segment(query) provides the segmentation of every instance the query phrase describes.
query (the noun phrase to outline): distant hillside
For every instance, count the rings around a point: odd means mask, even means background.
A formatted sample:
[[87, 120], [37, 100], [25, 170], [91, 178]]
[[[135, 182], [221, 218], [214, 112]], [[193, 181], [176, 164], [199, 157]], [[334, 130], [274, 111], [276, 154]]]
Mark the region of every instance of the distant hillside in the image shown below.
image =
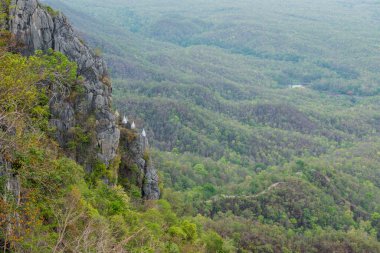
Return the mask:
[[48, 0], [51, 4], [66, 11], [83, 34], [106, 60], [114, 80], [114, 102], [119, 111], [146, 128], [148, 135], [156, 149], [151, 151], [164, 183], [163, 198], [169, 202], [177, 214], [196, 217], [205, 229], [211, 228], [236, 247], [236, 252], [380, 252], [379, 160], [380, 87], [378, 50], [380, 43], [379, 21], [380, 11], [377, 1], [241, 1], [129, 1], [113, 0], [106, 2], [96, 0], [76, 1]]
[[[360, 139], [366, 136], [377, 135], [380, 115], [377, 100], [379, 83], [376, 57], [370, 57], [370, 52], [375, 53], [376, 41], [380, 35], [371, 18], [376, 15], [373, 3], [343, 4], [338, 1], [319, 3], [302, 3], [290, 1], [288, 5], [280, 5], [273, 10], [271, 3], [241, 2], [199, 2], [187, 1], [179, 3], [170, 1], [159, 5], [152, 1], [132, 2], [113, 1], [112, 6], [94, 1], [49, 1], [54, 5], [67, 11], [77, 25], [106, 58], [114, 80], [114, 99], [120, 111], [140, 120], [148, 126], [148, 133], [153, 137], [155, 146], [166, 151], [176, 150], [195, 153], [216, 159], [224, 157], [229, 161], [246, 165], [252, 163], [278, 164], [288, 161], [295, 156], [318, 155]], [[366, 29], [357, 29], [360, 23]]]

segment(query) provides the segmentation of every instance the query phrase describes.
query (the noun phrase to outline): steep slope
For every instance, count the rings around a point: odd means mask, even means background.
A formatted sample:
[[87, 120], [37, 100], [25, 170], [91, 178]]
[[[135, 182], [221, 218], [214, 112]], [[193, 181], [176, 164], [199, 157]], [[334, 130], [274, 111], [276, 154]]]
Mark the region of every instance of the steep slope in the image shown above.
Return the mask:
[[[119, 168], [117, 156], [119, 148], [120, 130], [116, 123], [116, 119], [111, 107], [112, 100], [111, 96], [112, 88], [104, 61], [91, 50], [75, 33], [65, 16], [42, 5], [35, 0], [27, 1], [16, 0], [11, 2], [10, 16], [8, 27], [16, 42], [14, 49], [25, 55], [31, 55], [37, 50], [46, 50], [51, 49], [61, 52], [78, 65], [77, 75], [83, 77], [83, 83], [73, 91], [66, 87], [54, 85], [50, 88], [50, 101], [51, 123], [56, 129], [55, 135], [57, 140], [67, 153], [85, 167], [88, 172], [92, 172], [101, 163], [105, 165], [112, 175], [106, 179], [116, 183]], [[144, 186], [140, 184], [143, 197], [147, 199], [155, 199], [159, 198], [158, 180], [156, 170], [151, 164], [139, 166], [143, 178]], [[133, 154], [138, 156], [136, 160], [143, 159], [143, 152]], [[136, 138], [137, 145], [141, 145]]]
[[[96, 141], [100, 149], [96, 152], [96, 156], [108, 166], [115, 157], [119, 142], [120, 132], [115, 123], [115, 117], [111, 110], [111, 89], [105, 64], [103, 60], [95, 55], [75, 34], [71, 26], [63, 15], [58, 13], [52, 15], [36, 1], [22, 1], [18, 0], [11, 3], [15, 7], [11, 9], [9, 27], [10, 32], [15, 35], [15, 40], [19, 43], [20, 51], [25, 55], [31, 55], [37, 50], [46, 50], [51, 49], [62, 52], [72, 61], [76, 62], [78, 66], [78, 74], [84, 77], [83, 87], [85, 92], [82, 97], [73, 102], [67, 101], [65, 96], [58, 93], [58, 87], [53, 87], [54, 92], [51, 102], [52, 122], [57, 128], [57, 135], [59, 143], [64, 146], [68, 143], [67, 136], [69, 129], [75, 126], [79, 122], [75, 118], [75, 114], [80, 114], [84, 116], [83, 122], [93, 113], [97, 122], [95, 129]], [[83, 161], [88, 163], [89, 158], [82, 156]]]

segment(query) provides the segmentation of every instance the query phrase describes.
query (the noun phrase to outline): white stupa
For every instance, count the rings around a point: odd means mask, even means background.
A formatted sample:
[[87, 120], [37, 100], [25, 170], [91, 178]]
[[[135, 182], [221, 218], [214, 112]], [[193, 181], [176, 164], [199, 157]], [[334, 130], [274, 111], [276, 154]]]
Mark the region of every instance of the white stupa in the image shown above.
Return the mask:
[[134, 120], [131, 125], [131, 129], [135, 129], [136, 128]]
[[144, 128], [142, 131], [142, 134], [140, 134], [144, 137], [146, 137], [146, 133]]
[[128, 118], [125, 116], [123, 116], [122, 122], [123, 124], [127, 124], [128, 122]]

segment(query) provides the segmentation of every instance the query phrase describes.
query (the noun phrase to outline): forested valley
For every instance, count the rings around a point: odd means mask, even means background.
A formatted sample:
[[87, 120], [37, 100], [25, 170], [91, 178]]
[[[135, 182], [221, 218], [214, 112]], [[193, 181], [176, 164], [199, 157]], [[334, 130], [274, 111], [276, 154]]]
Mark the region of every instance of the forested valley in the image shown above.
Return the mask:
[[[112, 87], [112, 105], [104, 102], [105, 113], [97, 108], [87, 116], [83, 116], [81, 99], [88, 98], [89, 89], [82, 77], [89, 79], [87, 70], [63, 53], [43, 50], [27, 56], [15, 53], [12, 37], [6, 32], [1, 36], [0, 67], [1, 86], [0, 107], [7, 112], [5, 123], [0, 120], [0, 133], [7, 137], [1, 144], [0, 164], [12, 163], [23, 188], [21, 204], [10, 201], [6, 185], [1, 190], [0, 223], [0, 247], [6, 252], [203, 252], [211, 253], [244, 252], [320, 252], [355, 253], [380, 252], [380, 5], [378, 1], [348, 0], [295, 1], [191, 0], [176, 1], [130, 0], [44, 0], [40, 7], [53, 18], [66, 15], [81, 39], [93, 48], [91, 57], [104, 59], [110, 76], [100, 75], [104, 97]], [[65, 135], [56, 137], [50, 124], [52, 117], [49, 87], [55, 87], [64, 82], [75, 112], [77, 123]], [[98, 125], [108, 110], [117, 111], [115, 124], [120, 127], [120, 144], [112, 159], [89, 160], [106, 147], [93, 132], [100, 131]], [[17, 126], [11, 135], [3, 125]], [[21, 231], [11, 230], [13, 238], [9, 238], [9, 223]], [[124, 116], [138, 129], [125, 125]], [[15, 213], [26, 213], [20, 219]], [[10, 101], [17, 105], [9, 108]], [[100, 103], [95, 95], [96, 107]], [[5, 7], [12, 9], [12, 2]]]

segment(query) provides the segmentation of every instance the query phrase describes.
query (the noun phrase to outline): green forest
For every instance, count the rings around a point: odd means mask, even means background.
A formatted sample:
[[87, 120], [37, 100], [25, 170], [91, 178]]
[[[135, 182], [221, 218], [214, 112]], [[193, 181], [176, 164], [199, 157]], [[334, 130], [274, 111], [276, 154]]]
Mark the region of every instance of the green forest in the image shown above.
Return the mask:
[[[294, 0], [245, 1], [209, 0], [158, 1], [88, 0], [44, 0], [45, 7], [52, 16], [65, 14], [83, 39], [94, 49], [94, 54], [105, 59], [112, 81], [113, 109], [135, 123], [139, 131], [145, 129], [151, 146], [143, 157], [157, 168], [161, 195], [159, 200], [142, 200], [140, 187], [131, 181], [139, 181], [138, 171], [132, 173], [135, 178], [119, 180], [111, 168], [99, 163], [91, 173], [60, 148], [49, 122], [49, 90], [43, 83], [64, 85], [73, 101], [82, 97], [82, 76], [76, 75], [78, 66], [63, 54], [52, 50], [38, 51], [29, 57], [15, 52], [11, 34], [2, 30], [0, 47], [0, 162], [12, 164], [12, 172], [19, 180], [23, 190], [21, 204], [8, 191], [0, 170], [0, 249], [4, 252], [64, 252], [271, 253], [375, 253], [380, 252], [380, 7], [379, 1], [349, 0], [298, 1]], [[77, 127], [74, 136], [76, 152], [83, 152], [92, 141], [87, 129]], [[137, 136], [124, 129], [127, 143]], [[4, 8], [12, 8], [11, 4], [0, 1]], [[110, 185], [105, 179], [111, 178], [117, 183]], [[10, 18], [0, 12], [0, 20]]]

